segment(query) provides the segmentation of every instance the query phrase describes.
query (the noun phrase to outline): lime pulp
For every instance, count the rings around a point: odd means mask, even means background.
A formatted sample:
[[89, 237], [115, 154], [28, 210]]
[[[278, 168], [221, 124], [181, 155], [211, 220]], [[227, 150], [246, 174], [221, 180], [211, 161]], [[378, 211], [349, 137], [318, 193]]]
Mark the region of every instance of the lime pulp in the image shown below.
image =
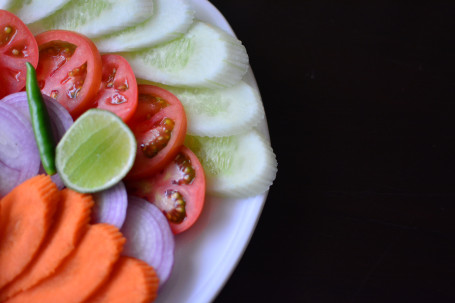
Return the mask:
[[127, 174], [133, 165], [136, 153], [136, 141], [134, 135], [125, 123], [117, 116], [109, 111], [97, 109], [91, 109], [78, 118], [61, 140], [57, 146], [56, 151], [56, 162], [57, 170], [62, 180], [66, 186], [79, 192], [88, 193], [100, 191], [116, 184]]

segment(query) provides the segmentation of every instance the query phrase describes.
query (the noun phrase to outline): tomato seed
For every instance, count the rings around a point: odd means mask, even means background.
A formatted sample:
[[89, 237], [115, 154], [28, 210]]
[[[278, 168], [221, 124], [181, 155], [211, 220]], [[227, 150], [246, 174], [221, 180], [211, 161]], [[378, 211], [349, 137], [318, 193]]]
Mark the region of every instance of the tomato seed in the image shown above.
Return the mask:
[[50, 95], [50, 97], [56, 100], [58, 96], [58, 90], [53, 90]]
[[11, 42], [11, 41], [14, 37], [16, 32], [14, 28], [11, 26], [7, 25], [6, 27], [5, 25], [3, 32], [0, 32], [0, 46], [6, 45], [7, 44]]
[[165, 118], [156, 126], [149, 130], [147, 143], [140, 144], [140, 148], [146, 157], [151, 158], [157, 155], [159, 151], [160, 151], [166, 147], [171, 137], [170, 134], [175, 124], [175, 122], [169, 118]]
[[111, 104], [116, 105], [122, 104], [128, 101], [127, 98], [122, 95], [118, 93], [115, 93], [110, 99], [108, 102]]
[[183, 197], [178, 191], [168, 190], [165, 195], [165, 200], [166, 206], [162, 208], [163, 212], [170, 222], [175, 223], [182, 223], [186, 216], [186, 203], [183, 198]]
[[162, 109], [168, 106], [168, 103], [163, 99], [149, 95], [143, 94], [139, 94], [138, 98], [138, 102], [145, 105], [147, 105], [143, 107], [146, 108], [147, 115], [144, 118], [149, 119], [157, 113]]
[[128, 89], [128, 84], [126, 80], [125, 79], [125, 83], [116, 88], [118, 89], [116, 90], [125, 91]]
[[178, 154], [174, 161], [177, 165], [180, 173], [179, 177], [172, 181], [173, 184], [179, 184], [177, 185], [187, 184], [191, 184], [194, 179], [196, 175], [195, 169], [192, 167], [191, 160], [184, 155], [182, 154]]
[[106, 87], [108, 88], [112, 88], [114, 85], [114, 81], [116, 73], [116, 68], [113, 68], [111, 73], [108, 74], [107, 78], [103, 79], [104, 82], [106, 82]]
[[82, 87], [75, 84], [73, 84], [70, 89], [67, 90], [67, 96], [72, 99], [76, 99], [79, 94]]

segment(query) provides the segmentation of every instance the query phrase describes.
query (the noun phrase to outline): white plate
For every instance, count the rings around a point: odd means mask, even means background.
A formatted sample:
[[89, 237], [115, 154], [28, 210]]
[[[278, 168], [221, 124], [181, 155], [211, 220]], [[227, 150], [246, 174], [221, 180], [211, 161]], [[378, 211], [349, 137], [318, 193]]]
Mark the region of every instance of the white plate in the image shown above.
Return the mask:
[[[201, 216], [194, 226], [182, 234], [176, 236], [176, 252], [174, 269], [170, 278], [160, 291], [156, 303], [204, 303], [213, 301], [229, 278], [243, 254], [252, 235], [267, 197], [268, 193], [247, 199], [234, 199], [208, 198]], [[224, 17], [213, 5], [206, 0], [189, 0], [196, 12], [196, 18], [217, 26], [235, 35]], [[256, 82], [250, 68], [244, 80], [257, 88]], [[268, 131], [265, 119], [260, 125], [260, 129], [268, 138]]]

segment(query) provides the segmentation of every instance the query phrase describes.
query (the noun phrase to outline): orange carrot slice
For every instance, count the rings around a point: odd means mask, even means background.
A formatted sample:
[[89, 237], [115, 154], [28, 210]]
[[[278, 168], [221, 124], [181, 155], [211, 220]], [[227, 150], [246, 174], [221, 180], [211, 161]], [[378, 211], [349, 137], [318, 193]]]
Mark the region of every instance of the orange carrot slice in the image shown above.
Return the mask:
[[39, 251], [32, 261], [19, 276], [6, 286], [0, 290], [0, 302], [1, 302], [21, 291], [28, 289], [53, 273], [63, 260], [67, 256], [73, 251], [81, 237], [87, 230], [90, 217], [90, 210], [94, 203], [91, 195], [81, 194], [69, 189], [65, 189], [61, 191], [61, 199], [57, 206], [57, 210], [54, 216], [55, 220], [50, 229], [48, 234]]
[[24, 182], [16, 187], [1, 200], [2, 207], [2, 211], [0, 219], [0, 288], [2, 287], [19, 275], [34, 257], [45, 237], [52, 222], [53, 215], [60, 196], [58, 189], [49, 176], [39, 175]]
[[94, 293], [103, 282], [107, 280], [122, 250], [125, 239], [116, 227], [106, 224], [96, 224], [90, 226], [73, 252], [57, 269], [54, 274], [45, 279], [33, 287], [25, 291], [19, 293], [5, 302], [11, 303], [22, 303], [26, 302], [41, 303], [81, 303]]
[[158, 277], [153, 268], [146, 263], [138, 259], [122, 256], [118, 261], [108, 281], [91, 297], [84, 303], [146, 303], [153, 302], [157, 295], [159, 283]]

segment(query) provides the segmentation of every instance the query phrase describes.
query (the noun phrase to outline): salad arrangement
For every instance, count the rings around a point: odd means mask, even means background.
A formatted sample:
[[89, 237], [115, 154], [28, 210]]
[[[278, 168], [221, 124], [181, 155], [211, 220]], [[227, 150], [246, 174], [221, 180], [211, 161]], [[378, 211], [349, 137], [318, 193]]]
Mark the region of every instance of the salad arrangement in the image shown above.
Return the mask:
[[[91, 227], [97, 222], [107, 222], [120, 228], [128, 243], [115, 251], [145, 261], [154, 268], [162, 286], [171, 273], [174, 255], [174, 234], [185, 232], [198, 218], [204, 208], [205, 192], [210, 196], [248, 197], [260, 194], [268, 189], [276, 174], [276, 162], [268, 141], [254, 127], [259, 124], [264, 115], [260, 99], [255, 89], [241, 80], [248, 68], [248, 59], [244, 48], [238, 40], [218, 29], [194, 18], [191, 6], [184, 1], [156, 0], [143, 7], [153, 6], [146, 19], [137, 16], [136, 25], [128, 22], [124, 29], [112, 20], [117, 12], [97, 1], [79, 1], [81, 5], [65, 4], [56, 12], [29, 24], [39, 48], [38, 55], [28, 54], [34, 45], [21, 45], [35, 39], [22, 39], [19, 46], [12, 47], [21, 25], [13, 25], [10, 34], [3, 22], [6, 18], [1, 15], [0, 22], [6, 33], [0, 48], [1, 52], [13, 54], [19, 50], [19, 56], [12, 56], [19, 68], [22, 61], [28, 61], [36, 66], [38, 79], [46, 104], [61, 104], [67, 114], [61, 114], [51, 120], [54, 125], [64, 125], [69, 113], [76, 122], [71, 126], [53, 128], [57, 138], [63, 137], [57, 148], [57, 168], [64, 182], [53, 176], [56, 185], [94, 193], [95, 204]], [[102, 168], [113, 154], [117, 166], [122, 155], [133, 155], [135, 165], [116, 172], [116, 185], [105, 190], [94, 189], [92, 183], [103, 178]], [[107, 148], [118, 131], [102, 125], [109, 119], [120, 131], [132, 132], [138, 145], [121, 152]], [[42, 297], [44, 290], [54, 286], [51, 275], [28, 290], [23, 290], [16, 298], [28, 292]], [[24, 104], [24, 93], [2, 92], [6, 99], [17, 99], [13, 104]], [[11, 73], [10, 65], [1, 62], [2, 81], [7, 82], [6, 70], [21, 80], [22, 71]], [[98, 48], [126, 45], [123, 49], [104, 49], [103, 52], [119, 52], [99, 56]], [[108, 276], [104, 285], [115, 285], [115, 268]], [[94, 149], [100, 152], [102, 161], [80, 156], [94, 153]], [[9, 10], [18, 13], [29, 4], [16, 5]], [[96, 25], [101, 22], [111, 29], [100, 33]], [[157, 21], [167, 17], [166, 25], [157, 29]], [[2, 195], [9, 196], [15, 186], [10, 186]], [[153, 36], [148, 42], [133, 37]], [[99, 287], [111, 292], [120, 287]], [[63, 270], [68, 261], [58, 267], [57, 274]], [[176, 18], [172, 15], [172, 11], [183, 12]], [[15, 285], [14, 277], [4, 285]], [[114, 264], [126, 264], [130, 262], [116, 260]], [[0, 233], [4, 232], [4, 223], [0, 223]], [[12, 14], [1, 12], [13, 21]], [[116, 115], [105, 114], [105, 110], [113, 111]], [[100, 108], [104, 118], [99, 118], [100, 110], [90, 108]], [[35, 64], [28, 58], [39, 58]], [[133, 242], [138, 238], [142, 239], [139, 244]], [[0, 210], [2, 218], [8, 214]]]

